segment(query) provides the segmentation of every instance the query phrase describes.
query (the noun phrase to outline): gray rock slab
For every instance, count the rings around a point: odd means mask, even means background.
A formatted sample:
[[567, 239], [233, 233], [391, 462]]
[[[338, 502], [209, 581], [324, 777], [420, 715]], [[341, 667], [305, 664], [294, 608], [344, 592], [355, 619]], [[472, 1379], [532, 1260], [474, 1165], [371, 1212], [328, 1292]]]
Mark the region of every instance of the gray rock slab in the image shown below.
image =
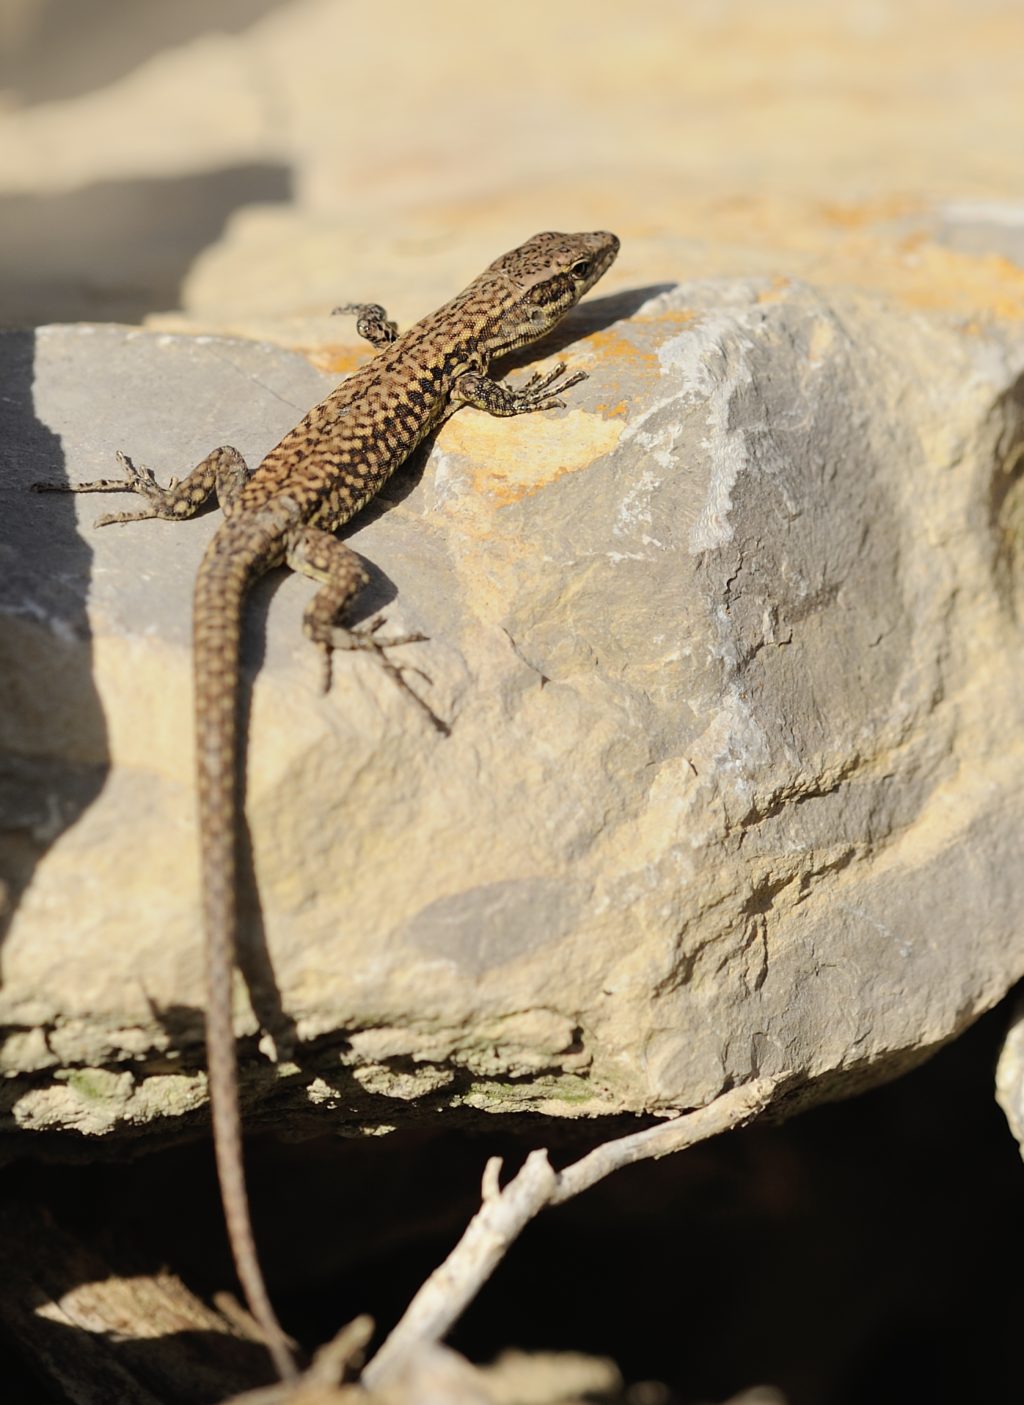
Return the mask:
[[[247, 881], [238, 1018], [250, 1125], [333, 1128], [395, 1123], [438, 1107], [585, 1115], [692, 1108], [754, 1075], [780, 1075], [809, 1100], [893, 1075], [963, 1028], [1020, 977], [1024, 765], [1019, 688], [1024, 345], [1009, 334], [897, 315], [870, 300], [759, 281], [691, 283], [650, 300], [597, 299], [566, 336], [565, 356], [592, 373], [565, 411], [502, 422], [464, 410], [347, 538], [372, 566], [364, 614], [383, 606], [390, 630], [429, 636], [404, 652], [412, 685], [451, 729], [448, 736], [367, 657], [339, 657], [328, 696], [300, 624], [311, 583], [282, 573], [254, 590], [245, 640]], [[0, 1010], [6, 1129], [156, 1132], [202, 1108], [201, 960], [192, 779], [189, 614], [194, 571], [218, 518], [93, 527], [119, 499], [30, 495], [33, 479], [109, 476], [118, 447], [166, 478], [226, 442], [256, 461], [331, 384], [300, 357], [261, 344], [93, 327], [54, 327], [2, 338], [0, 859], [7, 899]]]

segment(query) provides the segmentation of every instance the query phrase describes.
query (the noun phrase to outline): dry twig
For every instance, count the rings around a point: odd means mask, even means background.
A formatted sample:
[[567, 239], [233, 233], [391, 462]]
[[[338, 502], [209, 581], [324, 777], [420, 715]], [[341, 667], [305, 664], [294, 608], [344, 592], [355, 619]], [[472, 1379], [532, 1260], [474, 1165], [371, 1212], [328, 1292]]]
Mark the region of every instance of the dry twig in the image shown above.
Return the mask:
[[394, 1378], [417, 1351], [442, 1339], [489, 1277], [526, 1224], [547, 1205], [565, 1203], [617, 1169], [642, 1160], [657, 1159], [753, 1120], [768, 1104], [779, 1086], [779, 1079], [763, 1078], [728, 1092], [705, 1107], [634, 1134], [603, 1144], [559, 1173], [552, 1169], [545, 1149], [533, 1151], [515, 1177], [502, 1189], [499, 1184], [501, 1159], [492, 1157], [484, 1170], [481, 1206], [452, 1252], [416, 1293], [406, 1312], [362, 1374], [362, 1384], [371, 1390]]

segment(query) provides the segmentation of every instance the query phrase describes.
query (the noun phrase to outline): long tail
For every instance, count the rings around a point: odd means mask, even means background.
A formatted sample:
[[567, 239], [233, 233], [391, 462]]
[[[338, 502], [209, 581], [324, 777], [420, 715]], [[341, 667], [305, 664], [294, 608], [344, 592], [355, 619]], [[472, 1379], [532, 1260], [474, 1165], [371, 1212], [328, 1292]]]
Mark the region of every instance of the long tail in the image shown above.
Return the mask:
[[203, 913], [206, 957], [206, 1034], [209, 1087], [215, 1154], [226, 1226], [237, 1272], [250, 1312], [258, 1323], [281, 1379], [294, 1379], [297, 1374], [289, 1342], [270, 1303], [254, 1241], [245, 1179], [238, 1087], [237, 1051], [233, 1027], [232, 990], [236, 960], [237, 880], [236, 846], [240, 821], [239, 788], [239, 676], [240, 640], [244, 597], [256, 564], [253, 553], [217, 551], [216, 543], [203, 560], [196, 581], [194, 604], [194, 684]]

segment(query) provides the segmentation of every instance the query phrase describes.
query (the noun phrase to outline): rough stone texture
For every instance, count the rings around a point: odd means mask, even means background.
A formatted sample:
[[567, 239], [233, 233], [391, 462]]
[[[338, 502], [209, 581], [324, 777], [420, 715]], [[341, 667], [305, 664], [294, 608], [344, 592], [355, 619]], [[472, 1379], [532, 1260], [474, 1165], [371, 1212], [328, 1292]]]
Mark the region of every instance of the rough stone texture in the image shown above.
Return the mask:
[[[393, 627], [430, 636], [406, 656], [430, 677], [411, 681], [453, 730], [445, 739], [368, 658], [340, 659], [329, 697], [298, 625], [311, 585], [287, 575], [256, 591], [247, 655], [253, 670], [247, 808], [262, 923], [247, 928], [260, 1021], [291, 1051], [273, 1113], [327, 1125], [396, 1121], [437, 1105], [582, 1114], [696, 1106], [753, 1074], [789, 1074], [808, 1098], [893, 1072], [959, 1030], [1024, 972], [1019, 859], [1024, 832], [1020, 634], [1024, 343], [1008, 335], [897, 315], [872, 300], [757, 280], [687, 284], [656, 297], [593, 298], [561, 339], [592, 376], [566, 412], [505, 422], [464, 411], [443, 430], [424, 470], [394, 482], [388, 508], [353, 533]], [[187, 623], [192, 576], [216, 519], [92, 529], [104, 499], [32, 498], [26, 484], [61, 467], [75, 480], [107, 472], [116, 445], [167, 475], [224, 441], [257, 458], [326, 384], [303, 360], [262, 345], [84, 327], [40, 330], [28, 413], [29, 338], [6, 336], [2, 610], [5, 868], [15, 909], [2, 954], [8, 1127], [102, 1131], [196, 1108], [203, 1097]], [[272, 1089], [275, 1073], [246, 1046], [253, 1095]], [[243, 1001], [239, 1027], [257, 1030]]]
[[353, 534], [375, 566], [373, 605], [432, 639], [408, 654], [430, 674], [424, 696], [455, 725], [448, 741], [364, 659], [343, 660], [326, 700], [298, 626], [308, 585], [286, 577], [257, 591], [247, 639], [253, 686], [249, 807], [263, 925], [249, 929], [259, 1021], [297, 1064], [246, 1058], [246, 1076], [310, 1123], [394, 1120], [441, 1102], [582, 1112], [699, 1102], [749, 1071], [790, 1070], [810, 1096], [891, 1071], [961, 1026], [1020, 973], [1020, 650], [1024, 265], [1018, 0], [672, 5], [650, 0], [595, 17], [587, 0], [495, 6], [340, 6], [332, 0], [185, 0], [170, 8], [92, 0], [80, 15], [33, 0], [0, 3], [0, 313], [7, 324], [119, 319], [207, 340], [66, 327], [2, 343], [2, 865], [12, 923], [0, 954], [8, 1104], [17, 1125], [102, 1130], [202, 1108], [187, 646], [190, 581], [214, 520], [92, 531], [102, 501], [34, 500], [23, 489], [34, 476], [109, 473], [116, 446], [171, 473], [226, 438], [255, 457], [362, 354], [325, 312], [338, 301], [381, 298], [403, 323], [428, 311], [502, 249], [541, 227], [613, 227], [624, 251], [571, 336], [594, 377], [566, 413], [501, 424], [464, 412], [445, 428], [425, 470], [394, 485], [392, 506]]

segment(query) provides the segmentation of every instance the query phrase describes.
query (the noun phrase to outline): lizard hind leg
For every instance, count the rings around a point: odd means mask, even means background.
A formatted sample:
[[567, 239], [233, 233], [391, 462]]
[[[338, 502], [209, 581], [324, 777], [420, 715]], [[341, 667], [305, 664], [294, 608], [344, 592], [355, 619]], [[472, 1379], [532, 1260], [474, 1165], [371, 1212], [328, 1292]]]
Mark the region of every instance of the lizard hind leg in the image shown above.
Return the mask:
[[132, 461], [127, 455], [118, 451], [116, 458], [124, 473], [122, 478], [92, 480], [84, 483], [41, 482], [32, 484], [32, 491], [82, 493], [105, 492], [136, 493], [145, 500], [146, 507], [138, 511], [105, 514], [96, 520], [95, 526], [152, 519], [184, 520], [193, 516], [215, 491], [221, 505], [228, 515], [250, 473], [242, 455], [229, 445], [213, 451], [182, 480], [171, 478], [165, 488], [158, 484], [151, 470]]
[[359, 626], [346, 628], [336, 623], [369, 581], [368, 573], [359, 556], [343, 542], [324, 529], [306, 526], [295, 531], [289, 541], [286, 557], [288, 566], [320, 583], [321, 587], [305, 609], [303, 629], [306, 635], [321, 651], [323, 691], [329, 690], [331, 679], [331, 654], [337, 649], [370, 651], [379, 658], [385, 670], [405, 691], [409, 691], [403, 676], [404, 669], [388, 659], [386, 651], [391, 647], [424, 641], [425, 635], [412, 634], [385, 639], [378, 638], [377, 633], [384, 621], [379, 615]]

